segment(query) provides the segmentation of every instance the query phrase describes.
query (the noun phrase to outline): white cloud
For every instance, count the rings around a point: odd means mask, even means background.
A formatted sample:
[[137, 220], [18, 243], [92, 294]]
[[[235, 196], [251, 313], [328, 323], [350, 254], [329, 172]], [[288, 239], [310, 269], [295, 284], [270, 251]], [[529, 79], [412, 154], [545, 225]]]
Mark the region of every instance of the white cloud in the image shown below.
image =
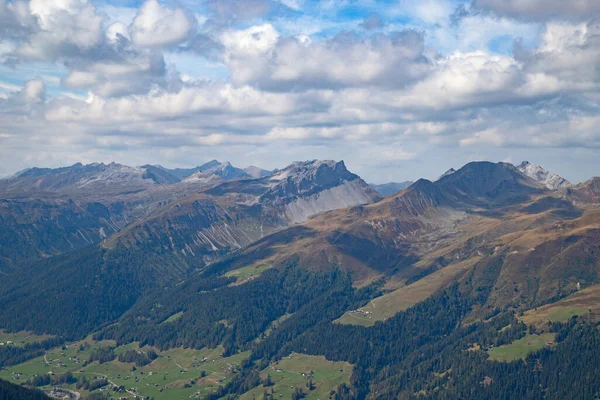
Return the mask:
[[26, 59], [56, 59], [66, 52], [73, 54], [85, 52], [101, 43], [103, 36], [103, 23], [104, 19], [97, 11], [93, 4], [86, 0], [30, 0], [29, 7], [32, 16], [36, 17], [39, 25], [39, 30], [20, 46], [16, 51], [19, 56]]
[[224, 62], [230, 70], [233, 82], [238, 85], [251, 84], [267, 90], [280, 91], [294, 89], [345, 87], [369, 85], [402, 86], [425, 76], [430, 69], [430, 62], [424, 55], [423, 37], [415, 31], [394, 32], [388, 35], [377, 35], [367, 38], [362, 38], [352, 35], [341, 35], [322, 41], [303, 40], [302, 37], [281, 38], [275, 29], [269, 23], [240, 31], [229, 31], [223, 35], [222, 42], [225, 48]]
[[30, 81], [26, 82], [25, 86], [23, 90], [23, 94], [26, 101], [35, 102], [44, 102], [46, 95], [46, 89], [44, 81], [40, 78], [37, 78]]
[[157, 0], [147, 0], [141, 7], [139, 12], [130, 26], [130, 33], [132, 40], [136, 45], [144, 47], [166, 47], [176, 45], [186, 41], [196, 28], [196, 19], [182, 8], [168, 8], [159, 4]]
[[550, 75], [568, 83], [571, 88], [575, 89], [579, 87], [591, 90], [597, 89], [600, 82], [600, 75], [597, 70], [600, 63], [600, 19], [588, 23], [572, 24], [563, 22], [557, 23], [548, 23], [541, 37], [541, 42], [539, 48], [519, 55], [527, 63], [530, 71]]

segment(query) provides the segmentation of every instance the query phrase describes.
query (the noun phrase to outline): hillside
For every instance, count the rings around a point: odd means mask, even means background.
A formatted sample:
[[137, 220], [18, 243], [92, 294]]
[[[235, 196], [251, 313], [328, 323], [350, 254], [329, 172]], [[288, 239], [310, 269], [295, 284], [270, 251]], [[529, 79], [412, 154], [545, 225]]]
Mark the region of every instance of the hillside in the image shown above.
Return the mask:
[[[26, 330], [78, 341], [91, 333], [95, 342], [155, 349], [162, 357], [185, 348], [202, 352], [222, 347], [222, 358], [246, 358], [208, 393], [201, 378], [190, 376], [207, 400], [229, 395], [250, 398], [258, 393], [320, 396], [325, 388], [340, 399], [425, 398], [437, 399], [514, 397], [559, 399], [578, 388], [585, 399], [593, 389], [590, 376], [573, 373], [579, 368], [598, 370], [597, 288], [600, 283], [600, 206], [597, 179], [554, 191], [506, 163], [472, 162], [434, 182], [422, 179], [400, 192], [382, 199], [360, 178], [346, 169], [342, 162], [310, 161], [293, 164], [264, 178], [223, 181], [159, 207], [95, 245], [31, 263], [10, 274], [0, 293], [0, 326], [12, 332]], [[0, 350], [0, 359], [23, 360], [39, 356], [41, 349], [29, 346], [13, 354], [11, 349]], [[319, 367], [306, 372], [301, 360], [313, 360]], [[563, 365], [560, 386], [554, 385], [558, 365]], [[168, 389], [193, 389], [173, 383]], [[544, 364], [534, 375], [530, 365]], [[149, 364], [148, 371], [160, 369], [159, 364]]]
[[[144, 296], [176, 284], [195, 271], [203, 268], [208, 264], [269, 234], [288, 227], [317, 213], [335, 208], [370, 202], [380, 198], [358, 176], [347, 171], [343, 163], [313, 161], [294, 164], [270, 177], [226, 182], [197, 194], [187, 196], [159, 208], [148, 217], [130, 224], [98, 244], [26, 264], [12, 271], [12, 280], [3, 284], [0, 299], [7, 306], [0, 311], [0, 320], [4, 321], [4, 326], [13, 330], [31, 330], [41, 332], [51, 332], [69, 337], [84, 335], [117, 318]], [[55, 310], [53, 315], [43, 311], [49, 307]], [[23, 317], [25, 308], [31, 317]]]
[[194, 169], [186, 170], [169, 170], [159, 166], [146, 165], [139, 167], [131, 167], [114, 163], [107, 164], [97, 163], [85, 165], [78, 163], [68, 167], [52, 169], [46, 168], [31, 168], [6, 179], [0, 179], [0, 271], [14, 269], [20, 264], [78, 249], [97, 243], [135, 222], [149, 217], [166, 204], [200, 192], [229, 180], [251, 178], [243, 170], [234, 167], [229, 163], [220, 163], [214, 160]]

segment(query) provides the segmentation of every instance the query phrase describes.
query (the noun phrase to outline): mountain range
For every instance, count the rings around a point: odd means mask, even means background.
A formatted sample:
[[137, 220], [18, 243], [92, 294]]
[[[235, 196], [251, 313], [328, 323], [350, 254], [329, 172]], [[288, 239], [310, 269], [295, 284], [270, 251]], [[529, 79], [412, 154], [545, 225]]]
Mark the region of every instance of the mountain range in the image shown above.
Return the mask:
[[[552, 308], [600, 286], [600, 177], [576, 185], [527, 161], [517, 166], [508, 163], [474, 162], [447, 171], [436, 180], [370, 185], [347, 169], [343, 161], [305, 160], [271, 172], [253, 166], [243, 169], [213, 160], [192, 169], [172, 169], [149, 165], [134, 168], [118, 164], [81, 164], [55, 169], [32, 168], [0, 181], [0, 273], [8, 278], [0, 283], [0, 328], [13, 332], [28, 331], [77, 341], [93, 333], [96, 340], [112, 340], [120, 346], [136, 342], [162, 350], [184, 346], [195, 348], [222, 346], [224, 355], [248, 353], [248, 361], [236, 376], [247, 384], [220, 386], [220, 395], [241, 395], [258, 385], [249, 377], [293, 351], [323, 356], [355, 365], [348, 389], [348, 398], [412, 398], [425, 386], [429, 398], [467, 398], [488, 377], [498, 383], [484, 386], [488, 398], [511, 389], [505, 371], [486, 362], [491, 343], [507, 345], [522, 338], [526, 329], [554, 335], [566, 344], [582, 325], [552, 325], [535, 316], [538, 309]], [[458, 380], [453, 362], [465, 364], [478, 380]], [[584, 306], [589, 323], [598, 304], [587, 302]], [[408, 362], [414, 371], [414, 380], [404, 379]], [[367, 338], [372, 347], [364, 352], [359, 338]], [[356, 347], [341, 345], [344, 337], [357, 341]], [[435, 354], [446, 356], [443, 370]], [[516, 371], [527, 367], [528, 363], [511, 365]], [[163, 323], [176, 315], [175, 323]]]

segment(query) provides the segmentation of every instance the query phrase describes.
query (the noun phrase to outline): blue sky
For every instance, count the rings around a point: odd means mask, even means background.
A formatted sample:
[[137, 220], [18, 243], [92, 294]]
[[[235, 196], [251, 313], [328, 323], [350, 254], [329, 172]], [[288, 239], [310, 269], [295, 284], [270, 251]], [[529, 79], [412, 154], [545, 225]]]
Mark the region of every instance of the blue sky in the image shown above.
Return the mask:
[[0, 0], [0, 160], [0, 176], [34, 165], [57, 166], [78, 162], [115, 161], [132, 165], [150, 163], [187, 167], [215, 158], [241, 165], [256, 164], [268, 168], [281, 167], [295, 160], [319, 158], [344, 159], [351, 169], [373, 182], [435, 177], [447, 169], [478, 159], [519, 163], [527, 158], [579, 182], [599, 173], [600, 163], [595, 154], [600, 145], [599, 114], [600, 4], [592, 0], [571, 3], [555, 0], [366, 0], [214, 0], [190, 1]]

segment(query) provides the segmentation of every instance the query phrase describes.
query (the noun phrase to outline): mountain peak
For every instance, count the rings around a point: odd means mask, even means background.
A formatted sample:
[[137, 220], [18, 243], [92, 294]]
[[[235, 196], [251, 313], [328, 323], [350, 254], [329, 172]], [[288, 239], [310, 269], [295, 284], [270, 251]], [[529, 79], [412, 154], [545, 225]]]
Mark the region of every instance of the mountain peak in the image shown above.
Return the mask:
[[320, 185], [338, 185], [342, 180], [351, 181], [359, 177], [347, 170], [344, 161], [337, 162], [332, 160], [310, 160], [295, 162], [283, 169], [275, 172], [268, 179], [274, 182], [286, 181], [296, 186], [300, 190], [310, 182]]
[[536, 181], [541, 183], [548, 188], [552, 190], [560, 189], [566, 187], [571, 186], [571, 183], [557, 174], [549, 171], [538, 165], [532, 164], [528, 161], [523, 161], [520, 165], [516, 167], [521, 173], [531, 178]]
[[502, 162], [496, 163], [481, 161], [467, 164], [452, 174], [443, 177], [435, 183], [452, 199], [462, 203], [474, 205], [488, 205], [492, 204], [501, 205], [511, 204], [531, 195], [541, 193], [546, 189], [543, 185], [521, 173], [514, 165]]
[[219, 177], [225, 180], [231, 180], [251, 178], [251, 176], [241, 169], [234, 167], [230, 162], [226, 161], [221, 163], [215, 160], [213, 160], [199, 167], [197, 171], [184, 179], [184, 182], [201, 182], [212, 183], [217, 182]]
[[204, 171], [220, 166], [221, 164], [220, 162], [214, 159], [201, 165], [197, 167], [197, 170]]

